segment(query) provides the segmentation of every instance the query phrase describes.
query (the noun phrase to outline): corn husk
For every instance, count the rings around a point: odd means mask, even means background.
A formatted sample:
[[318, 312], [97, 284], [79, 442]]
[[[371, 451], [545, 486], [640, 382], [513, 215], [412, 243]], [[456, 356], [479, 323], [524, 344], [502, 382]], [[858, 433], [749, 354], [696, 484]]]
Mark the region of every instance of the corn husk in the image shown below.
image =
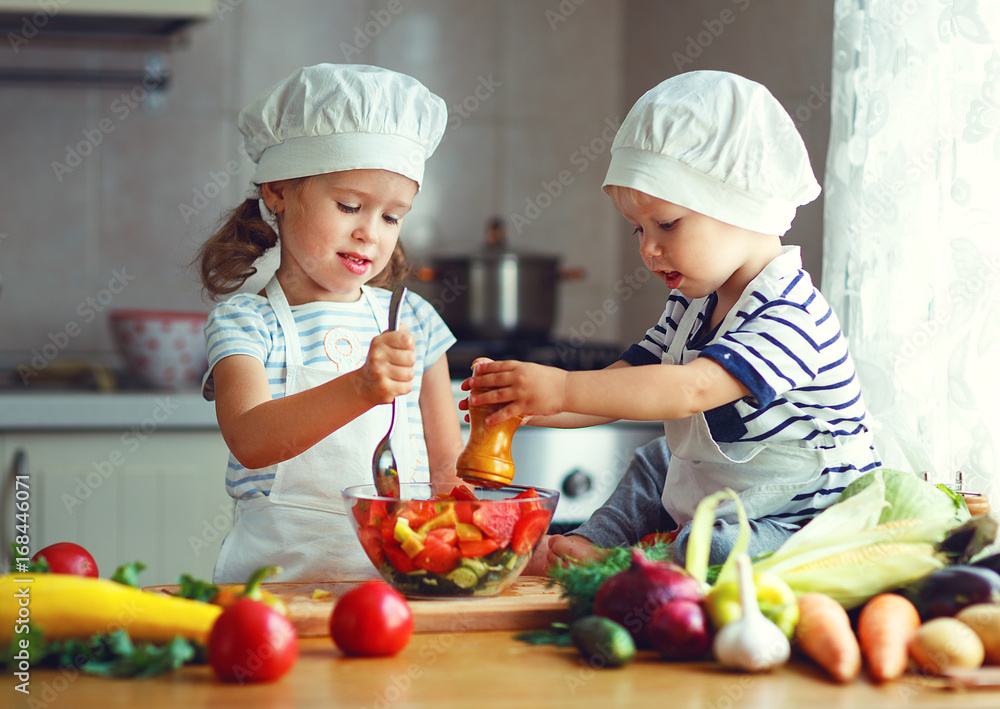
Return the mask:
[[790, 538], [774, 553], [756, 563], [754, 568], [779, 575], [798, 595], [809, 592], [820, 592], [832, 597], [847, 609], [858, 606], [877, 594], [905, 586], [946, 565], [946, 558], [934, 548], [955, 523], [954, 519], [908, 519], [878, 524], [888, 504], [885, 499], [886, 488], [880, 473], [876, 471], [872, 483], [856, 494], [826, 509]]
[[[957, 522], [954, 517], [925, 519], [896, 519], [882, 524], [884, 511], [892, 505], [886, 500], [886, 484], [880, 471], [875, 471], [866, 487], [821, 512], [773, 553], [754, 560], [754, 570], [775, 574], [787, 583], [798, 596], [808, 592], [820, 592], [832, 597], [847, 609], [858, 606], [877, 594], [902, 587], [946, 566], [947, 558], [935, 548]], [[705, 581], [712, 529], [718, 504], [731, 497], [735, 502], [741, 531], [718, 576], [718, 581], [735, 578], [734, 560], [747, 549], [750, 533], [748, 520], [738, 495], [728, 489], [702, 499], [693, 518], [686, 559], [687, 570], [700, 581]]]

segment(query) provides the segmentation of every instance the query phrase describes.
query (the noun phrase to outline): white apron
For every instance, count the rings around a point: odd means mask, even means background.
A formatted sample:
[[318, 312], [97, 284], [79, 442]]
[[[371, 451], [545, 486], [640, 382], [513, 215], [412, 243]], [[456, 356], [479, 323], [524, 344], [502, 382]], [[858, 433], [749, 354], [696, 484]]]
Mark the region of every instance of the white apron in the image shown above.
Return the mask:
[[[343, 578], [357, 579], [377, 576], [376, 570], [366, 556], [347, 516], [340, 492], [346, 486], [373, 483], [372, 459], [376, 446], [388, 430], [392, 405], [378, 405], [293, 458], [259, 471], [263, 476], [273, 471], [275, 476], [270, 495], [236, 500], [233, 527], [225, 539], [214, 571], [214, 582], [245, 582], [251, 572], [262, 565], [280, 565], [283, 570], [280, 581], [316, 581]], [[286, 343], [286, 396], [329, 382], [344, 372], [303, 364], [298, 332], [286, 298], [275, 276], [266, 286], [266, 295], [274, 311]], [[411, 478], [415, 459], [410, 450], [405, 398], [400, 396], [391, 441], [402, 481]], [[380, 331], [387, 328], [387, 317], [382, 317], [374, 307], [366, 287], [362, 287], [362, 297], [367, 302]]]
[[[791, 499], [796, 495], [822, 489], [821, 472], [829, 466], [871, 455], [872, 436], [870, 432], [853, 436], [849, 442], [831, 449], [818, 449], [790, 442], [778, 443], [760, 441], [719, 443], [713, 439], [704, 414], [664, 422], [665, 435], [671, 456], [661, 501], [665, 509], [680, 527], [692, 519], [697, 505], [702, 498], [728, 487], [738, 493], [750, 519], [755, 519], [776, 513], [796, 511], [802, 507]], [[670, 346], [660, 361], [664, 364], [682, 364], [698, 356], [698, 352], [685, 352], [685, 346], [704, 304], [705, 298], [692, 301], [682, 317]], [[719, 505], [716, 516], [731, 522], [736, 521], [736, 507], [731, 500]], [[742, 297], [726, 316], [718, 331], [725, 332], [742, 306]]]

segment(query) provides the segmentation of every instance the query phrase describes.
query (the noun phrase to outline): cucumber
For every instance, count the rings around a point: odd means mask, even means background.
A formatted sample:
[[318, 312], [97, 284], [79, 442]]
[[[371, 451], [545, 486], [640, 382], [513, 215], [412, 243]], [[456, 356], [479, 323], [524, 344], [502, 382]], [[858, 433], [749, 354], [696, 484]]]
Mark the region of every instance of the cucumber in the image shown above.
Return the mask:
[[479, 576], [471, 569], [463, 566], [459, 566], [447, 574], [447, 579], [460, 588], [466, 589], [474, 587], [479, 582]]
[[593, 667], [620, 667], [632, 661], [636, 655], [636, 646], [630, 633], [621, 625], [605, 617], [592, 615], [576, 620], [570, 627], [571, 640], [586, 661]]

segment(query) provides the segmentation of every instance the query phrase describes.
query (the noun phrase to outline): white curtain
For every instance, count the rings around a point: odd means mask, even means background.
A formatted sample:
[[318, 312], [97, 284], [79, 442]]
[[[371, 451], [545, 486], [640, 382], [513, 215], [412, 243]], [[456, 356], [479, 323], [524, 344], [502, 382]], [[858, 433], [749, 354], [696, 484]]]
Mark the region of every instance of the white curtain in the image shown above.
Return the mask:
[[831, 135], [825, 181], [823, 291], [840, 317], [851, 346], [868, 406], [893, 436], [901, 448], [885, 444], [887, 463], [929, 473], [935, 482], [951, 482], [961, 469], [967, 488], [989, 494], [994, 509], [1000, 508], [997, 480], [1000, 450], [1000, 2], [969, 0], [836, 0]]

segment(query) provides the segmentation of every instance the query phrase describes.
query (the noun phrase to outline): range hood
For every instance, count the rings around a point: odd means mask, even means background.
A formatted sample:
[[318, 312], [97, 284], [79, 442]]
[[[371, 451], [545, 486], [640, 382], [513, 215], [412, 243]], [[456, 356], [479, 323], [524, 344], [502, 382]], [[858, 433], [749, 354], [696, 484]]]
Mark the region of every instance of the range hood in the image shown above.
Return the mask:
[[[115, 41], [153, 43], [169, 41], [192, 24], [209, 18], [215, 11], [215, 0], [33, 0], [0, 0], [0, 35], [13, 42], [19, 39], [25, 42], [102, 42]], [[225, 5], [228, 0], [218, 0]]]

